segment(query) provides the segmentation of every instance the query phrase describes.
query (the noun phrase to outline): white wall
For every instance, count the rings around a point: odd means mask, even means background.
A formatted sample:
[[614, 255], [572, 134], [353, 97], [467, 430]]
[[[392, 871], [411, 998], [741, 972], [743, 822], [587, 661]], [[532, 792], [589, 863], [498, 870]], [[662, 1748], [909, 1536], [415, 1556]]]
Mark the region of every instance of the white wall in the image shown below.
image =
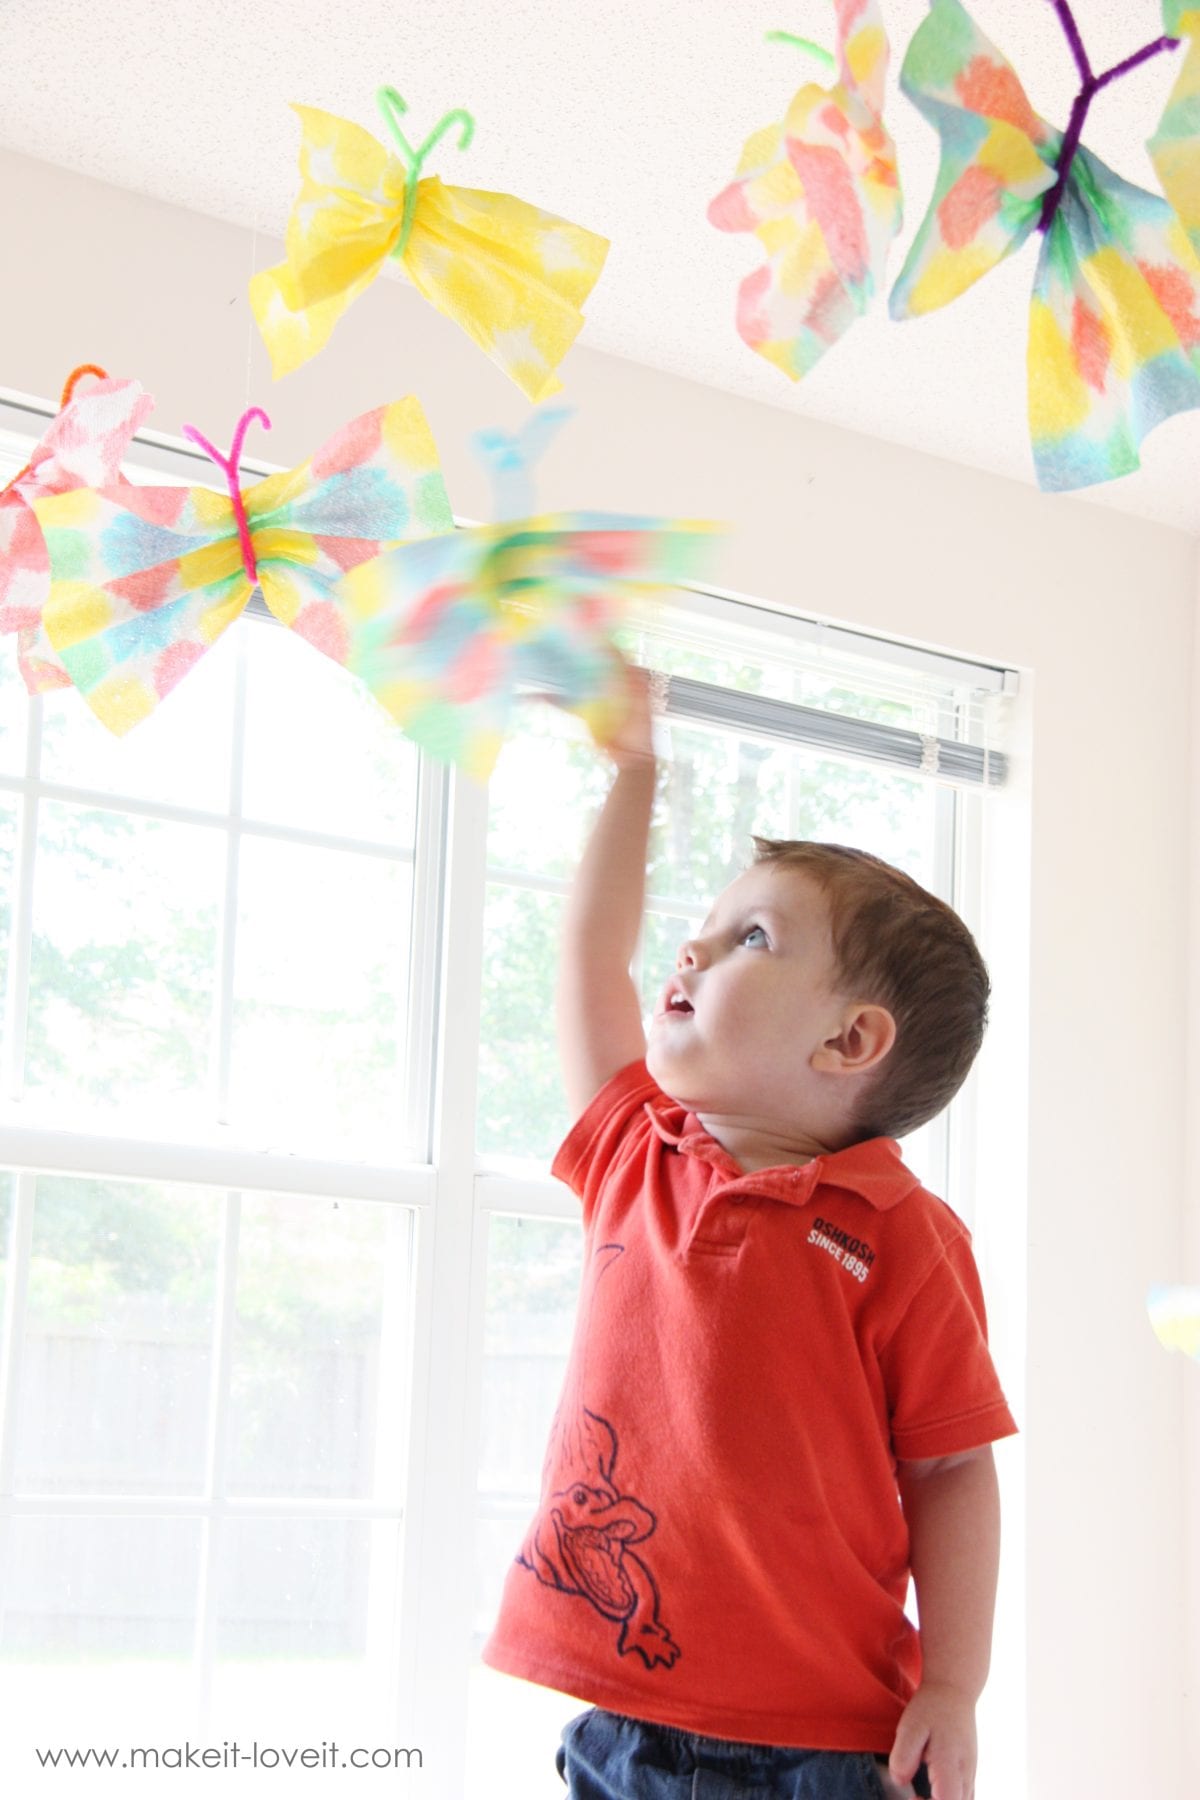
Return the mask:
[[[1028, 1780], [1020, 1774], [1022, 1720], [995, 1721], [1008, 1777], [980, 1799], [1154, 1796], [1177, 1800], [1195, 1791], [1200, 1744], [1185, 1766], [1185, 1564], [1190, 1553], [1182, 1445], [1186, 1403], [1196, 1412], [1196, 1371], [1158, 1349], [1147, 1324], [1143, 1295], [1152, 1279], [1183, 1279], [1190, 829], [1200, 824], [1189, 737], [1200, 681], [1193, 673], [1196, 548], [1186, 535], [824, 426], [582, 349], [567, 360], [568, 398], [580, 411], [541, 470], [541, 501], [721, 518], [734, 526], [717, 579], [731, 589], [925, 643], [1007, 660], [1028, 672], [1014, 724], [1018, 744], [1014, 786], [988, 826], [985, 940], [1001, 990], [981, 1085], [983, 1251], [1000, 1356], [1024, 1430], [1026, 1497], [1022, 1516], [1019, 1455], [1005, 1450], [1009, 1555], [1027, 1551]], [[522, 419], [522, 398], [455, 329], [397, 284], [381, 283], [357, 304], [322, 357], [275, 388], [245, 305], [246, 277], [279, 249], [236, 228], [0, 152], [0, 385], [48, 397], [78, 360], [139, 376], [158, 397], [157, 427], [174, 433], [188, 419], [223, 446], [247, 403], [264, 404], [276, 428], [247, 447], [278, 463], [298, 462], [353, 413], [415, 389], [430, 415], [456, 511], [486, 518], [491, 502], [467, 444], [473, 429]], [[1027, 1319], [1018, 1283], [1027, 1270]]]

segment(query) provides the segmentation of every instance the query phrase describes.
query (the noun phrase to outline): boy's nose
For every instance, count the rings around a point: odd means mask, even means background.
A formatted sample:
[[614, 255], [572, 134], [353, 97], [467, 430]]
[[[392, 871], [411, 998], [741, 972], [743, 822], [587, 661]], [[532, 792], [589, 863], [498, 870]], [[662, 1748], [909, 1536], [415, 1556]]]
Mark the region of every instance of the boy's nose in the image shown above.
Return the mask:
[[676, 970], [688, 967], [697, 967], [702, 965], [703, 957], [702, 946], [698, 940], [687, 940], [681, 946], [677, 954]]

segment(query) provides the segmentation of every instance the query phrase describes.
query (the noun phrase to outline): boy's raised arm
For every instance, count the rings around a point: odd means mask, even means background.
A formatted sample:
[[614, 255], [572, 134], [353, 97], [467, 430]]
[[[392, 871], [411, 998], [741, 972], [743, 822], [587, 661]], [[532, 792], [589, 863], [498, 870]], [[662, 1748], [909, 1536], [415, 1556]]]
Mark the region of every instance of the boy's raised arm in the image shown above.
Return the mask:
[[645, 868], [656, 775], [647, 674], [631, 667], [632, 707], [617, 739], [606, 747], [617, 766], [617, 775], [588, 842], [569, 895], [564, 918], [556, 992], [556, 1016], [562, 1077], [572, 1119], [577, 1118], [604, 1083], [621, 1068], [643, 1056], [646, 1049], [639, 998], [628, 968], [640, 933], [645, 887]]

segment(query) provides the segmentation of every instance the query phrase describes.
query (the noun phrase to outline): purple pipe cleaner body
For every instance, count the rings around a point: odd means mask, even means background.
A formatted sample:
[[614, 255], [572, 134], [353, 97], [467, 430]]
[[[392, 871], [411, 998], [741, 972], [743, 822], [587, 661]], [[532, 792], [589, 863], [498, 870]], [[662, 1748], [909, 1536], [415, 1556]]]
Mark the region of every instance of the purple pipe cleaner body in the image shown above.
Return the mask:
[[1177, 47], [1179, 39], [1163, 35], [1099, 76], [1093, 73], [1079, 29], [1068, 0], [1052, 0], [1081, 77], [1081, 86], [1074, 102], [1061, 148], [1056, 181], [1045, 196], [1037, 229], [1045, 233], [1061, 205], [1092, 99], [1104, 87], [1164, 50]]

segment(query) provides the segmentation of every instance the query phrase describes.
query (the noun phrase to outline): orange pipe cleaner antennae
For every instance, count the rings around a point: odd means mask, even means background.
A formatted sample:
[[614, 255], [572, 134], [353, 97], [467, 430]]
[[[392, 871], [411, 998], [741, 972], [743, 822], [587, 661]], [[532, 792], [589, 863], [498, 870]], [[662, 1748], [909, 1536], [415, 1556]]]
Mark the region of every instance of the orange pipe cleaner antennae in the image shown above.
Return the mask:
[[[60, 412], [71, 401], [76, 384], [86, 374], [92, 374], [101, 379], [108, 379], [107, 371], [95, 364], [84, 364], [75, 368], [68, 377], [62, 391], [60, 402]], [[12, 488], [29, 472], [32, 464], [28, 463], [0, 489], [0, 498]]]
[[108, 372], [97, 365], [91, 364], [83, 364], [75, 368], [68, 377], [63, 389], [60, 404], [60, 409], [68, 404], [72, 398], [75, 386], [84, 375], [91, 374], [103, 380], [109, 379]]

